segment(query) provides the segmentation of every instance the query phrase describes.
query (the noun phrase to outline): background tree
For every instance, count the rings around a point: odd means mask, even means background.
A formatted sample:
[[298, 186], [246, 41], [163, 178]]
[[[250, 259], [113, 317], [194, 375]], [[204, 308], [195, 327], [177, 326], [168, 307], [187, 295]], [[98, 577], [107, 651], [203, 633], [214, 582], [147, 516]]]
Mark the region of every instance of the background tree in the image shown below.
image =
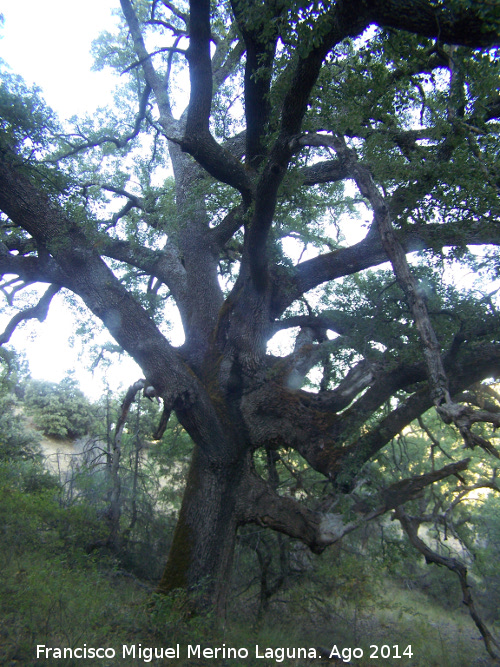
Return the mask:
[[28, 411], [34, 418], [38, 427], [45, 435], [60, 439], [73, 439], [81, 437], [91, 432], [96, 415], [89, 401], [79, 387], [76, 379], [68, 374], [60, 383], [54, 383], [38, 380], [30, 380], [25, 390], [24, 402]]
[[[124, 20], [118, 35], [107, 35], [96, 47], [97, 64], [114, 66], [128, 78], [115, 107], [64, 132], [34, 93], [12, 78], [2, 87], [2, 136], [0, 142], [0, 207], [3, 212], [0, 265], [9, 302], [34, 281], [50, 285], [38, 303], [16, 315], [1, 338], [4, 343], [22, 319], [44, 318], [52, 297], [61, 288], [77, 295], [143, 369], [146, 387], [164, 402], [159, 437], [173, 411], [195, 444], [183, 500], [160, 591], [190, 588], [200, 605], [224, 609], [237, 529], [253, 522], [289, 535], [319, 552], [363, 524], [419, 495], [426, 486], [454, 474], [463, 482], [468, 458], [400, 478], [360, 506], [355, 492], [379, 451], [416, 418], [434, 405], [443, 421], [457, 429], [467, 446], [498, 458], [493, 441], [476, 424], [500, 425], [497, 403], [478, 406], [465, 389], [497, 375], [499, 368], [498, 319], [492, 295], [463, 295], [445, 287], [440, 267], [450, 259], [496, 274], [498, 233], [499, 14], [491, 2], [343, 2], [319, 4], [241, 0], [211, 6], [207, 0], [184, 3], [120, 0]], [[323, 480], [327, 501], [319, 503], [278, 491], [276, 466], [291, 448]], [[295, 343], [289, 354], [271, 354], [267, 343], [279, 331], [290, 331]], [[176, 306], [186, 338], [180, 347], [169, 342], [169, 309]], [[391, 260], [393, 275], [357, 274]], [[421, 250], [424, 268], [410, 266], [406, 255]], [[314, 390], [302, 388], [310, 371], [318, 369]], [[189, 70], [189, 101], [183, 111], [181, 98]], [[475, 245], [488, 247], [477, 256], [467, 249]], [[364, 238], [350, 243], [351, 229]], [[258, 465], [262, 450], [270, 465]], [[342, 497], [342, 511], [331, 510]], [[164, 179], [168, 163], [174, 176]]]
[[27, 461], [35, 467], [40, 467], [39, 435], [32, 429], [27, 427], [22, 417], [22, 408], [17, 395], [22, 393], [22, 381], [27, 372], [22, 360], [11, 350], [3, 348], [0, 351], [0, 463]]

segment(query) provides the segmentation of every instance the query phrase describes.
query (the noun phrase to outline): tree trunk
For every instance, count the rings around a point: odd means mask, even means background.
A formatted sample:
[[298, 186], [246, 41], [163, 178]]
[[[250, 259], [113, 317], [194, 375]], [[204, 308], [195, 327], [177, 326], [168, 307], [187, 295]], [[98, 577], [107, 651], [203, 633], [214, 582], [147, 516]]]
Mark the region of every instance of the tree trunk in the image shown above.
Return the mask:
[[158, 589], [160, 593], [168, 593], [177, 589], [188, 591], [189, 601], [188, 613], [214, 609], [218, 618], [224, 617], [229, 588], [238, 521], [238, 502], [245, 469], [244, 460], [225, 466], [209, 462], [200, 449], [196, 446], [191, 463], [181, 508], [165, 570]]

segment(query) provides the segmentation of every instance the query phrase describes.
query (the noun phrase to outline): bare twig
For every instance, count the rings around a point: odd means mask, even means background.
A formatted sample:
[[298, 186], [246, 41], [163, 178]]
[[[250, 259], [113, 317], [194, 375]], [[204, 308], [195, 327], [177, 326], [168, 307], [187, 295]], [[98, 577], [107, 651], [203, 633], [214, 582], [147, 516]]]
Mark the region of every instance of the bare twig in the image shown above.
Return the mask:
[[419, 552], [423, 554], [427, 564], [434, 563], [445, 567], [456, 574], [459, 579], [463, 597], [463, 602], [467, 607], [470, 615], [484, 639], [485, 647], [489, 654], [496, 662], [500, 663], [500, 655], [496, 649], [500, 649], [499, 645], [481, 618], [476, 609], [473, 600], [470, 586], [467, 579], [467, 569], [464, 564], [454, 558], [443, 556], [431, 549], [418, 535], [418, 528], [421, 522], [419, 518], [409, 517], [404, 511], [402, 507], [398, 507], [395, 511], [395, 516], [399, 520], [411, 543]]

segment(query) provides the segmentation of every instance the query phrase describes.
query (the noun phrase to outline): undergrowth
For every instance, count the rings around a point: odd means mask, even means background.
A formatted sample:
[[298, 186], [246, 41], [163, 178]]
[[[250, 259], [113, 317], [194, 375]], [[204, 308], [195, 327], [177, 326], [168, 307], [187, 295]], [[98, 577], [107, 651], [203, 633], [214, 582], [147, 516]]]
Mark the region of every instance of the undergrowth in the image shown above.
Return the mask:
[[[85, 546], [105, 532], [103, 518], [82, 505], [62, 506], [58, 482], [35, 463], [0, 466], [0, 613], [2, 620], [0, 632], [0, 665], [29, 667], [98, 665], [109, 667], [143, 664], [218, 665], [233, 667], [264, 667], [280, 664], [291, 665], [351, 664], [360, 666], [395, 664], [416, 667], [470, 667], [490, 664], [477, 631], [466, 613], [446, 609], [419, 590], [410, 590], [391, 577], [376, 560], [340, 549], [328, 552], [296, 573], [271, 601], [265, 613], [257, 620], [256, 585], [248, 585], [242, 593], [237, 584], [225, 625], [216, 627], [213, 618], [184, 619], [182, 594], [167, 598], [155, 595], [153, 581], [142, 581], [123, 567], [123, 563], [110, 553], [94, 550], [89, 553]], [[37, 645], [52, 648], [113, 648], [115, 657], [93, 659], [47, 657], [43, 649], [37, 659]], [[412, 658], [371, 660], [371, 645], [397, 647], [400, 654], [411, 644]], [[345, 649], [363, 648], [363, 658], [350, 657], [350, 662], [326, 660], [334, 645], [342, 656]], [[286, 658], [286, 648], [315, 650], [317, 658]], [[176, 649], [178, 643], [181, 658], [155, 658], [148, 649]], [[240, 650], [240, 657], [224, 658], [223, 648]], [[247, 575], [243, 558], [235, 578], [244, 581]], [[218, 647], [218, 658], [209, 656]], [[189, 645], [195, 653], [188, 657]], [[195, 652], [200, 644], [200, 658]]]

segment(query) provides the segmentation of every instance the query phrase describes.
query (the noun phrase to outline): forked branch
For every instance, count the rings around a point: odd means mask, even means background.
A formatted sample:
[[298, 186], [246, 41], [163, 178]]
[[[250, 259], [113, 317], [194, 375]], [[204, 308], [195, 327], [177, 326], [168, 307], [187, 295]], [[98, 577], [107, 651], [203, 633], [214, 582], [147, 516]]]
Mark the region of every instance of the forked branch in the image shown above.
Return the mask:
[[72, 145], [72, 142], [68, 142], [66, 137], [62, 136], [63, 140], [70, 144], [71, 147], [67, 150], [53, 158], [48, 159], [47, 162], [52, 163], [56, 163], [61, 159], [75, 155], [87, 149], [111, 143], [118, 149], [124, 148], [134, 139], [138, 136], [142, 124], [146, 117], [147, 106], [151, 92], [151, 87], [146, 84], [139, 100], [139, 108], [132, 131], [122, 137], [116, 137], [108, 134], [92, 139], [82, 136], [83, 142]]
[[7, 326], [5, 330], [0, 336], [0, 345], [3, 345], [8, 342], [18, 325], [22, 322], [31, 319], [38, 319], [39, 322], [43, 322], [46, 319], [52, 298], [54, 297], [61, 288], [57, 285], [51, 285], [46, 291], [37, 304], [14, 315]]
[[467, 577], [467, 569], [463, 563], [454, 558], [441, 555], [429, 547], [418, 535], [418, 529], [421, 522], [418, 518], [408, 516], [402, 507], [396, 507], [395, 516], [400, 522], [412, 545], [425, 557], [426, 563], [430, 564], [433, 563], [445, 567], [456, 574], [459, 579], [463, 597], [463, 602], [467, 607], [470, 615], [484, 639], [486, 649], [490, 655], [495, 661], [500, 663], [500, 646], [491, 633], [480, 616], [475, 607], [470, 586]]
[[464, 459], [435, 471], [400, 481], [380, 491], [374, 503], [373, 508], [359, 514], [358, 518], [346, 522], [342, 514], [324, 513], [313, 511], [291, 497], [278, 495], [271, 485], [254, 473], [248, 481], [247, 495], [250, 502], [243, 507], [240, 519], [242, 523], [254, 523], [271, 528], [302, 541], [315, 553], [320, 553], [329, 546], [341, 540], [344, 536], [380, 516], [408, 501], [417, 498], [427, 486], [467, 469], [470, 459]]
[[357, 161], [355, 152], [347, 147], [344, 137], [336, 136], [333, 143], [338, 154], [347, 164], [361, 193], [371, 204], [374, 216], [373, 225], [379, 232], [383, 247], [391, 263], [397, 280], [404, 292], [419, 334], [426, 366], [432, 400], [442, 420], [448, 424], [453, 423], [459, 430], [467, 446], [471, 448], [478, 446], [500, 459], [500, 455], [487, 440], [472, 432], [471, 427], [474, 422], [487, 421], [496, 425], [498, 417], [487, 414], [474, 413], [470, 407], [455, 403], [451, 398], [448, 379], [441, 354], [441, 348], [429, 316], [424, 294], [412, 272], [406, 257], [405, 249], [398, 239], [392, 224], [389, 207], [376, 185], [368, 169]]

